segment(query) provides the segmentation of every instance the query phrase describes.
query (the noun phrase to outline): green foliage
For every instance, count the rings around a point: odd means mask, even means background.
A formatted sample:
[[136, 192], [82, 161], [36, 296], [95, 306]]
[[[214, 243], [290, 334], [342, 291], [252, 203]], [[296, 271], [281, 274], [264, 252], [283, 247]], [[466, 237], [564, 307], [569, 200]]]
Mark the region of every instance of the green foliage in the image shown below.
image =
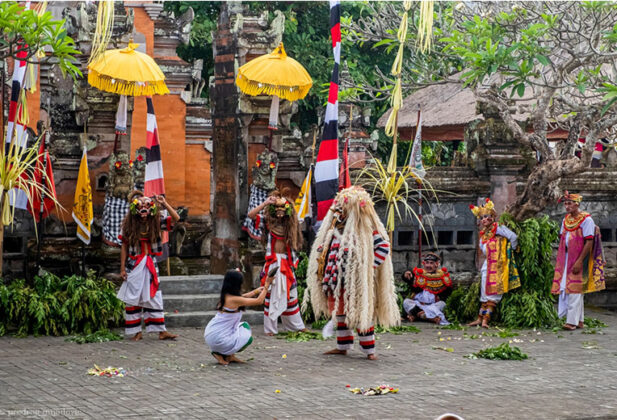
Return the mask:
[[608, 327], [608, 325], [601, 321], [595, 318], [586, 317], [585, 316], [584, 321], [585, 328], [604, 328]]
[[500, 345], [496, 347], [490, 347], [471, 354], [466, 356], [467, 357], [472, 359], [483, 358], [491, 360], [524, 360], [528, 358], [528, 355], [522, 352], [520, 348], [515, 346], [511, 346], [505, 342]]
[[68, 73], [71, 77], [75, 78], [82, 75], [80, 70], [75, 66], [76, 61], [73, 56], [81, 52], [75, 48], [74, 40], [66, 35], [65, 20], [54, 20], [51, 12], [45, 12], [40, 15], [34, 10], [25, 10], [24, 6], [14, 1], [2, 1], [0, 5], [0, 61], [10, 57], [15, 58], [17, 53], [26, 49], [27, 54], [26, 61], [35, 62], [35, 55], [40, 55], [42, 62], [52, 58], [64, 74]]
[[311, 327], [313, 329], [315, 329], [320, 330], [324, 328], [328, 321], [327, 319], [322, 319], [312, 322]]
[[[300, 252], [298, 256], [299, 262], [297, 267], [295, 271], [296, 280], [297, 284], [298, 300], [300, 306], [304, 299], [304, 295], [307, 285], [306, 279], [308, 264], [308, 258], [306, 252]], [[302, 313], [302, 318], [306, 324], [316, 321], [313, 312], [311, 305], [309, 305], [306, 311]]]
[[496, 72], [508, 76], [508, 81], [502, 85], [501, 89], [511, 88], [511, 96], [517, 94], [522, 97], [532, 78], [539, 77], [541, 67], [550, 65], [550, 50], [546, 47], [547, 33], [554, 24], [553, 17], [548, 17], [542, 21], [533, 20], [523, 25], [519, 30], [519, 36], [513, 39], [509, 33], [510, 23], [518, 17], [521, 11], [515, 10], [510, 13], [503, 11], [495, 16], [487, 17], [474, 16], [462, 22], [462, 27], [451, 32], [450, 36], [443, 38], [439, 41], [447, 44], [443, 51], [460, 57], [467, 65], [468, 70], [463, 73], [462, 77], [466, 85], [476, 86]]
[[117, 299], [114, 284], [105, 279], [96, 279], [93, 272], [89, 272], [87, 277], [72, 276], [60, 278], [50, 273], [35, 277], [32, 285], [26, 284], [25, 280], [17, 280], [9, 284], [0, 284], [0, 335], [3, 335], [14, 329], [18, 336], [37, 335], [65, 335], [73, 333], [84, 333], [88, 334], [117, 325], [123, 319], [123, 303]]
[[391, 333], [395, 335], [401, 335], [404, 333], [419, 333], [421, 330], [414, 326], [408, 325], [395, 326], [387, 328], [378, 325], [374, 327], [374, 333]]
[[556, 242], [559, 232], [558, 224], [550, 219], [546, 215], [535, 218], [531, 218], [519, 223], [515, 221], [507, 212], [501, 215], [500, 221], [516, 233], [518, 237], [519, 251], [515, 256], [518, 266], [521, 279], [521, 290], [533, 290], [546, 295], [550, 294], [554, 272], [552, 257], [552, 244]]
[[78, 344], [91, 343], [98, 343], [112, 341], [118, 341], [123, 340], [123, 336], [114, 333], [107, 330], [100, 330], [90, 334], [83, 334], [70, 337], [65, 339], [65, 341], [70, 342], [74, 342]]
[[281, 339], [285, 338], [287, 342], [307, 342], [311, 340], [325, 340], [321, 333], [318, 333], [309, 331], [305, 332], [301, 331], [295, 331], [293, 332], [286, 332], [277, 334], [277, 338]]
[[489, 337], [509, 338], [518, 336], [519, 334], [515, 332], [513, 332], [508, 329], [499, 329], [498, 327], [498, 332], [486, 332], [486, 331], [482, 333], [482, 336]]
[[503, 298], [499, 306], [499, 318], [504, 326], [511, 328], [550, 328], [558, 324], [558, 319], [554, 308], [555, 298], [550, 292], [554, 274], [554, 268], [552, 262], [552, 244], [558, 239], [558, 224], [549, 219], [546, 215], [516, 223], [509, 214], [504, 213], [499, 221], [514, 231], [518, 235], [519, 252], [514, 253], [518, 266], [521, 283], [521, 287], [507, 293]]
[[444, 311], [444, 314], [449, 321], [454, 324], [452, 325], [461, 324], [476, 318], [479, 312], [480, 306], [479, 298], [480, 294], [480, 286], [479, 282], [475, 282], [468, 287], [460, 286], [453, 290], [446, 302], [446, 307]]
[[545, 294], [534, 290], [514, 290], [504, 295], [499, 307], [498, 317], [503, 325], [510, 328], [550, 328], [556, 325], [558, 320], [554, 305], [555, 301], [553, 296], [549, 294]]
[[[273, 19], [275, 10], [281, 10], [285, 17], [285, 27], [283, 40], [287, 54], [301, 63], [306, 69], [313, 79], [313, 87], [305, 99], [298, 101], [299, 111], [293, 118], [292, 123], [305, 131], [318, 122], [317, 110], [322, 109], [327, 100], [329, 82], [334, 62], [330, 37], [329, 18], [330, 11], [327, 2], [287, 2], [279, 1], [259, 2], [246, 2], [251, 13], [269, 12], [269, 20]], [[177, 52], [180, 57], [189, 62], [199, 59], [204, 59], [203, 77], [207, 80], [214, 73], [211, 33], [215, 30], [221, 4], [217, 2], [165, 2], [165, 9], [180, 15], [191, 6], [196, 14], [191, 29], [191, 39], [189, 45], [178, 47]], [[378, 79], [373, 67], [379, 66], [384, 73], [388, 71], [392, 59], [385, 59], [387, 53], [384, 49], [374, 50], [371, 45], [360, 45], [352, 43], [344, 33], [342, 39], [343, 60], [354, 83], [352, 88], [341, 88], [340, 100], [364, 97], [363, 84], [375, 84]], [[364, 2], [346, 2], [341, 9], [341, 21], [364, 16], [367, 12]], [[380, 115], [385, 111], [387, 103], [383, 102], [367, 104], [373, 111], [374, 115]]]

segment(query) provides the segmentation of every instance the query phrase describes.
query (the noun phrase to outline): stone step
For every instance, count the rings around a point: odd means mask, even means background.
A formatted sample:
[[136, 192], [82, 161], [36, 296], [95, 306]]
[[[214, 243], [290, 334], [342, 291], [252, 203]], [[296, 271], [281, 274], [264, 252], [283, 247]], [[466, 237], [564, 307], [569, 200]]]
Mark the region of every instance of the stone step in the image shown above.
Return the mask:
[[166, 312], [174, 313], [177, 311], [180, 313], [187, 312], [204, 311], [215, 310], [221, 294], [167, 294], [163, 293], [164, 307]]
[[[165, 321], [167, 328], [192, 327], [200, 327], [205, 329], [208, 322], [216, 315], [217, 311], [213, 310], [209, 311], [179, 312], [179, 313], [168, 312], [166, 308]], [[263, 325], [263, 311], [251, 310], [246, 310], [242, 316], [242, 321], [246, 321], [252, 326]]]
[[193, 294], [197, 295], [204, 294], [220, 293], [222, 285], [223, 277], [222, 275], [195, 275], [191, 276], [159, 276], [160, 285], [159, 287], [163, 294], [164, 299], [166, 295], [182, 295]]

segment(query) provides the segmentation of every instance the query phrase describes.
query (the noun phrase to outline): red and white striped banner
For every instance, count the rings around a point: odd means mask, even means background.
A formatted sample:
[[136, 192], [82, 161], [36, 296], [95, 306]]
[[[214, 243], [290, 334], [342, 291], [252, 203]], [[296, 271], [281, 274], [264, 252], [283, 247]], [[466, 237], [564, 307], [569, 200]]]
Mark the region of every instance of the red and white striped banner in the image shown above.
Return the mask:
[[317, 225], [321, 222], [327, 213], [337, 193], [339, 184], [339, 153], [338, 130], [338, 109], [339, 75], [341, 41], [340, 18], [340, 1], [330, 0], [330, 27], [335, 65], [332, 72], [322, 138], [320, 143], [314, 173], [314, 188], [317, 205]]
[[145, 177], [144, 194], [149, 197], [166, 194], [165, 193], [163, 169], [158, 129], [151, 96], [147, 98], [147, 128], [146, 151], [146, 162]]

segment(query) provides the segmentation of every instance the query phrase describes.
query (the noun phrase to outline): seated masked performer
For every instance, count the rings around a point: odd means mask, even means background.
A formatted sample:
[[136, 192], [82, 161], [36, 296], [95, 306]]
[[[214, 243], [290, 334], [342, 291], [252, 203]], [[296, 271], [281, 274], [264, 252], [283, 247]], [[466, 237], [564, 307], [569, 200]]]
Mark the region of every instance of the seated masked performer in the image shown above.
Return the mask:
[[307, 275], [307, 288], [303, 305], [304, 309], [311, 302], [316, 319], [323, 314], [332, 318], [336, 317], [337, 348], [326, 353], [345, 355], [353, 346], [353, 329], [357, 330], [361, 348], [370, 360], [376, 359], [374, 329], [375, 321], [386, 328], [400, 323], [400, 316], [397, 303], [388, 235], [375, 210], [370, 195], [361, 187], [350, 187], [339, 192], [320, 226], [310, 254]]
[[442, 325], [450, 325], [443, 312], [446, 305], [446, 301], [452, 291], [452, 283], [450, 275], [445, 267], [440, 267], [440, 257], [434, 253], [430, 252], [423, 255], [422, 260], [423, 268], [413, 268], [413, 276], [411, 271], [406, 271], [403, 276], [404, 281], [409, 282], [413, 279], [412, 287], [413, 297], [403, 300], [403, 306], [407, 319], [412, 322], [418, 319], [429, 321]]
[[566, 322], [563, 328], [567, 330], [573, 330], [584, 327], [584, 312], [583, 293], [588, 293], [605, 289], [604, 270], [604, 261], [599, 231], [589, 213], [578, 210], [583, 197], [577, 194], [570, 194], [567, 190], [560, 200], [564, 202], [564, 206], [567, 213], [563, 221], [560, 232], [561, 237], [559, 245], [552, 288], [552, 294], [559, 294], [558, 317], [566, 317]]
[[[284, 197], [278, 190], [274, 190], [264, 202], [253, 209], [248, 213], [248, 217], [255, 220], [255, 228], [266, 233], [260, 238], [266, 247], [265, 264], [261, 274], [261, 285], [264, 286], [267, 274], [275, 268], [279, 268], [277, 272], [265, 300], [264, 317], [264, 330], [267, 335], [275, 335], [278, 330], [277, 320], [281, 317], [283, 328], [287, 331], [307, 331], [303, 322], [300, 312], [295, 274], [298, 262], [296, 255], [302, 244], [302, 236], [297, 215], [291, 202]], [[260, 213], [263, 209], [265, 213], [263, 220]]]
[[471, 212], [479, 219], [480, 249], [486, 257], [481, 269], [481, 306], [478, 319], [467, 325], [472, 326], [480, 325], [484, 328], [488, 328], [490, 320], [496, 309], [497, 304], [501, 301], [503, 294], [521, 285], [517, 267], [514, 258], [513, 252], [517, 247], [517, 235], [505, 226], [496, 223], [497, 216], [493, 202], [487, 197], [485, 204], [480, 207], [470, 205]]

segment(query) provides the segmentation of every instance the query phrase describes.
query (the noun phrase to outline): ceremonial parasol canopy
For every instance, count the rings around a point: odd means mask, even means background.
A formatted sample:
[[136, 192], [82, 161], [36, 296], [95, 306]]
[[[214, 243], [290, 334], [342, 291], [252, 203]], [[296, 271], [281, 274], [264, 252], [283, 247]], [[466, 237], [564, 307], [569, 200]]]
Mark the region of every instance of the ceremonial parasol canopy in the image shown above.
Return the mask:
[[277, 48], [269, 54], [265, 54], [250, 61], [238, 69], [238, 75], [236, 79], [237, 86], [245, 93], [252, 96], [265, 94], [292, 101], [304, 98], [312, 86], [313, 82], [309, 74], [301, 64], [292, 58], [287, 56], [282, 41]]
[[101, 90], [122, 95], [137, 96], [150, 96], [156, 94], [168, 94], [169, 90], [164, 82], [165, 76], [154, 60], [148, 55], [135, 50], [140, 45], [130, 42], [127, 48], [106, 51], [88, 65], [88, 83], [92, 86]]
[[250, 61], [238, 69], [238, 74], [236, 78], [236, 84], [244, 94], [253, 96], [262, 95], [273, 95], [270, 112], [269, 125], [270, 130], [276, 129], [278, 124], [279, 98], [294, 101], [305, 98], [313, 83], [311, 77], [302, 65], [292, 58], [287, 56], [282, 41], [278, 47], [269, 54], [265, 54]]

